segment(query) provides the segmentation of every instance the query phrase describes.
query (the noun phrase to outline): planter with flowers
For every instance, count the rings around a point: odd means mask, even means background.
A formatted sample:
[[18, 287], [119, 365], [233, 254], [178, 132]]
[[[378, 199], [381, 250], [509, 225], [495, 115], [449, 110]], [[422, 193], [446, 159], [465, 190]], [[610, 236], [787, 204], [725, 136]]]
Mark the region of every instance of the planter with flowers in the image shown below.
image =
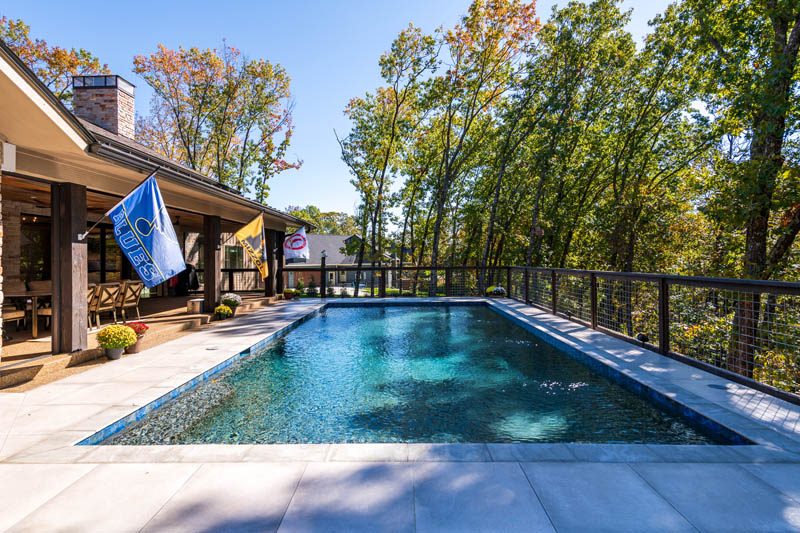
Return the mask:
[[493, 298], [503, 298], [507, 295], [505, 289], [501, 286], [492, 286], [486, 289], [486, 295]]
[[232, 293], [227, 293], [222, 295], [221, 299], [221, 303], [231, 309], [231, 315], [235, 315], [237, 309], [242, 303], [242, 299], [239, 295]]
[[149, 330], [149, 326], [142, 322], [131, 322], [126, 325], [134, 331], [137, 337], [137, 341], [132, 345], [125, 348], [125, 353], [131, 354], [134, 353], [138, 353], [140, 350], [140, 345], [145, 333]]
[[136, 343], [137, 339], [135, 331], [130, 327], [123, 325], [111, 325], [104, 328], [97, 333], [97, 340], [99, 345], [105, 349], [108, 359], [115, 360], [120, 358], [124, 349]]
[[214, 310], [217, 320], [223, 320], [231, 316], [233, 312], [229, 306], [223, 304], [218, 306]]

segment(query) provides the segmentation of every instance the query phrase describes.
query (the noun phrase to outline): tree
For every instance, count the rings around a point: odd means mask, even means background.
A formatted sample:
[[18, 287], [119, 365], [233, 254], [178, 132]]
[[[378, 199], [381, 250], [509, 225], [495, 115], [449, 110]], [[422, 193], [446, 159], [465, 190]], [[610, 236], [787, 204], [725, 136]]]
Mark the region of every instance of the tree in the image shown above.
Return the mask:
[[213, 175], [221, 182], [243, 192], [249, 192], [262, 202], [266, 200], [269, 191], [268, 180], [284, 170], [301, 167], [302, 161], [289, 162], [285, 159], [292, 135], [292, 107], [289, 76], [281, 66], [262, 59], [252, 60], [245, 58], [238, 49], [224, 44], [221, 50], [193, 48], [172, 50], [160, 45], [154, 54], [134, 57], [134, 71], [143, 77], [154, 90], [150, 116], [138, 121], [137, 136], [138, 140], [202, 173]]
[[98, 58], [85, 49], [68, 49], [50, 45], [42, 39], [31, 39], [30, 34], [30, 27], [20, 19], [15, 20], [4, 17], [0, 17], [0, 38], [30, 68], [48, 89], [68, 107], [72, 106], [72, 77], [78, 75], [111, 74], [106, 64], [101, 64]]
[[316, 233], [336, 235], [354, 235], [358, 233], [357, 221], [354, 217], [348, 214], [340, 212], [322, 212], [315, 206], [309, 205], [303, 208], [296, 206], [289, 206], [285, 211], [289, 214], [307, 221], [316, 226]]

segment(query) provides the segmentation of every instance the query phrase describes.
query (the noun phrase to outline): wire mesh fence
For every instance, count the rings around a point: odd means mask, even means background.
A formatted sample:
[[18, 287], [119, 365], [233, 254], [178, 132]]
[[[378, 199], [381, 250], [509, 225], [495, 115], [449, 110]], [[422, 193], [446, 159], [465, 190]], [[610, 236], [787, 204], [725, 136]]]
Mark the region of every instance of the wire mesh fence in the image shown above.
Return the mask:
[[591, 278], [587, 275], [574, 275], [557, 272], [556, 276], [557, 288], [556, 292], [557, 298], [557, 310], [569, 317], [574, 317], [588, 323], [591, 322]]
[[597, 277], [597, 326], [658, 347], [659, 339], [659, 317], [658, 313], [659, 305], [659, 284], [654, 281]]

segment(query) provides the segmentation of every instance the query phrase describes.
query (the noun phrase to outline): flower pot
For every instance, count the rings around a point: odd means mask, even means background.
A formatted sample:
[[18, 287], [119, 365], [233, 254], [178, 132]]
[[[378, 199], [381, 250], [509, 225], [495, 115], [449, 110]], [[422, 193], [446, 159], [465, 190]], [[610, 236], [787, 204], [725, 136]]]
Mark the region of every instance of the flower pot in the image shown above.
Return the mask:
[[232, 311], [231, 315], [230, 315], [231, 317], [235, 316], [238, 306], [230, 306]]
[[138, 335], [137, 338], [137, 342], [134, 344], [125, 348], [124, 351], [128, 354], [139, 353], [139, 352], [141, 348], [141, 342], [143, 338], [144, 335]]
[[216, 319], [219, 320], [225, 320], [228, 316], [229, 315], [218, 313], [216, 315]]
[[105, 348], [107, 358], [110, 360], [119, 360], [124, 350], [121, 346], [120, 348]]

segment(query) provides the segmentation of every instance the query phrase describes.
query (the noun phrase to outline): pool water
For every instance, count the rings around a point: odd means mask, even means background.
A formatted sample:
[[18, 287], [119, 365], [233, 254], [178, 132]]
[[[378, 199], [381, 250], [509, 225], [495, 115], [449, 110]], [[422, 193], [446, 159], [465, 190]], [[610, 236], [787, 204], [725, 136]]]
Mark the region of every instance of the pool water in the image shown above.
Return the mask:
[[261, 352], [245, 358], [221, 374], [184, 394], [104, 443], [145, 444], [168, 443], [481, 442], [556, 442], [710, 444], [721, 441], [683, 418], [667, 412], [560, 351], [485, 306], [331, 307], [282, 336]]

